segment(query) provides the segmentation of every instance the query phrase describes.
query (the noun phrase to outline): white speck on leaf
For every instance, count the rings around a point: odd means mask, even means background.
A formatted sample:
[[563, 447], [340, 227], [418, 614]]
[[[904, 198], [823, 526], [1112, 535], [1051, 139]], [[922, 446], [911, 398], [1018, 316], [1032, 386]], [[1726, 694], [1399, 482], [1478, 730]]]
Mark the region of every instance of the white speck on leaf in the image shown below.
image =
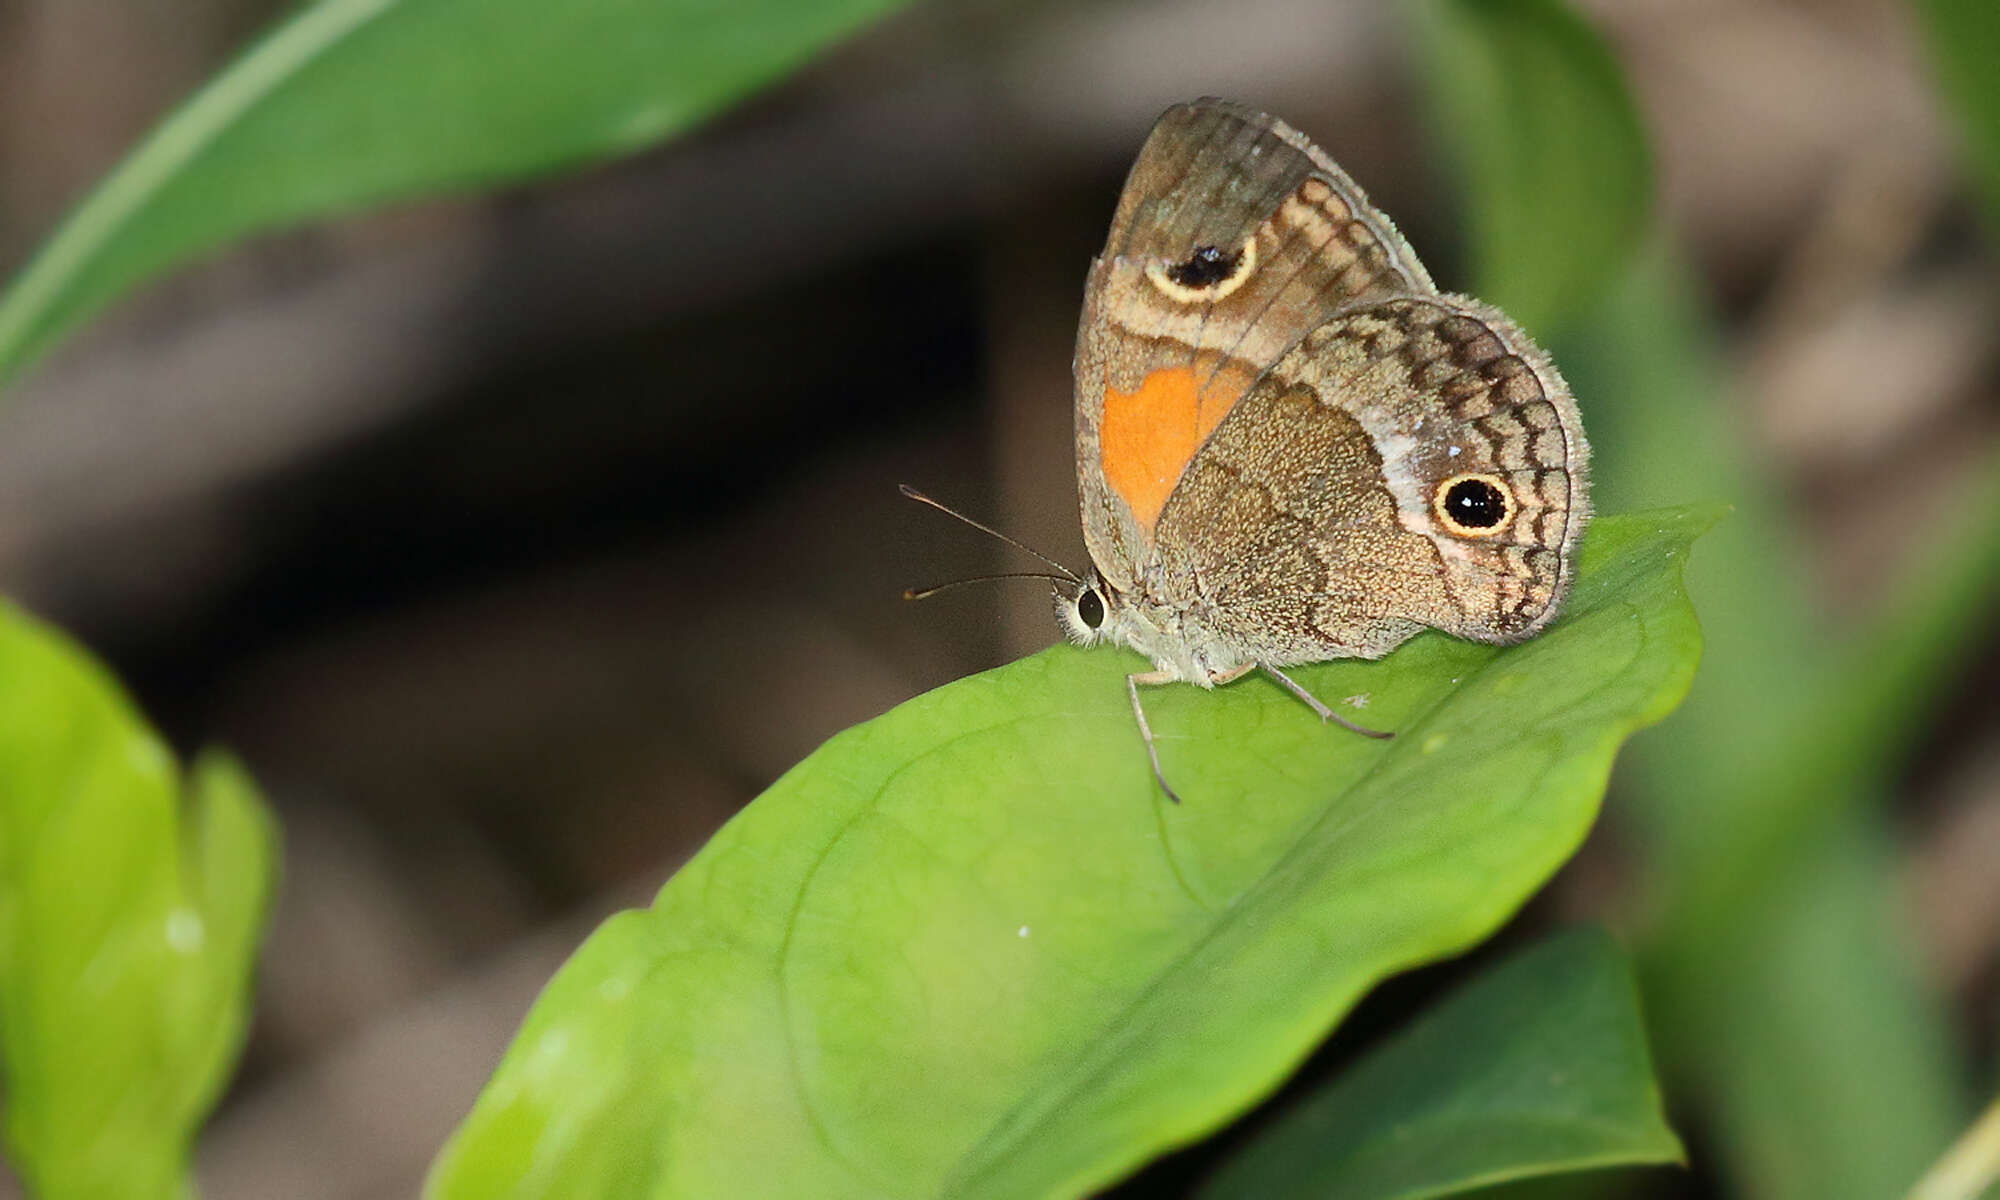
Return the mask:
[[1355, 709], [1365, 709], [1371, 701], [1371, 693], [1362, 692], [1346, 697], [1344, 703]]
[[1017, 932], [1017, 937], [1026, 938], [1030, 935], [1030, 927], [1027, 925], [1022, 925]]
[[166, 916], [165, 935], [168, 944], [173, 950], [185, 954], [195, 953], [201, 948], [205, 940], [205, 926], [199, 914], [188, 908], [176, 908]]
[[129, 746], [128, 753], [130, 761], [135, 768], [149, 775], [159, 775], [167, 770], [169, 761], [166, 751], [156, 739], [144, 736], [133, 739]]

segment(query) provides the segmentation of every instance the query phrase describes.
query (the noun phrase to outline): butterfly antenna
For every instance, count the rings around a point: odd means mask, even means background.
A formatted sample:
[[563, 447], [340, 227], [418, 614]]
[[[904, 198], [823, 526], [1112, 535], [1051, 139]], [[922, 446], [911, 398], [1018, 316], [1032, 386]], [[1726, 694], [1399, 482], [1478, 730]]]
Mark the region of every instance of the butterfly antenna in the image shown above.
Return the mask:
[[[986, 525], [936, 500], [906, 484], [898, 484], [899, 491], [906, 497], [929, 506], [1028, 554], [1061, 571], [1061, 579], [1071, 583], [1081, 583], [1080, 577], [1057, 561]], [[925, 591], [926, 595], [956, 584], [947, 584]], [[1000, 575], [980, 578], [1006, 578], [1015, 576]], [[966, 580], [961, 582], [974, 582], [978, 580]]]
[[947, 590], [970, 584], [997, 580], [1020, 579], [1038, 579], [1059, 582], [1075, 582], [1067, 577], [1044, 572], [1018, 572], [985, 575], [950, 581], [928, 587], [907, 589], [902, 596], [907, 600], [921, 600]]

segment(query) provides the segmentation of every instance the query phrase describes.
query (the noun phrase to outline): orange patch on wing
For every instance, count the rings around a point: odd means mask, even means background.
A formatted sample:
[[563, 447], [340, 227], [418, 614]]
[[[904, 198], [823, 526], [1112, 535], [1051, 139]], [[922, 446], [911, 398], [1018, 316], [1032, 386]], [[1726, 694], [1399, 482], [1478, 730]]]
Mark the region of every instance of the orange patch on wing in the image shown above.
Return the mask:
[[1127, 504], [1138, 523], [1149, 533], [1190, 459], [1246, 389], [1247, 381], [1239, 371], [1226, 368], [1211, 376], [1210, 367], [1197, 361], [1196, 365], [1155, 369], [1131, 393], [1106, 388], [1100, 431], [1100, 462], [1106, 482]]

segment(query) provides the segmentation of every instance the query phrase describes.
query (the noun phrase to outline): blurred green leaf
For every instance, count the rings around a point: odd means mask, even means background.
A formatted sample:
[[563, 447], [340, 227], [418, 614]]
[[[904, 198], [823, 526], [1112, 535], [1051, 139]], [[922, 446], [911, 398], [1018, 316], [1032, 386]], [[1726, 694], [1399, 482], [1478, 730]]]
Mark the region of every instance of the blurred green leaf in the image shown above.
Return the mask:
[[229, 241], [301, 219], [428, 192], [468, 189], [626, 152], [681, 131], [795, 66], [825, 45], [902, 4], [904, 0], [570, 0], [556, 7], [537, 0], [321, 0], [289, 20], [175, 112], [76, 210], [0, 300], [0, 383], [10, 378], [72, 326], [144, 278]]
[[1611, 505], [1726, 494], [1736, 507], [1689, 571], [1710, 650], [1688, 705], [1633, 756], [1628, 808], [1657, 857], [1659, 926], [1639, 949], [1664, 1075], [1707, 1104], [1714, 1139], [1740, 1193], [1775, 1200], [1863, 1200], [1898, 1195], [1943, 1148], [1964, 1118], [1943, 1012], [1917, 973], [1883, 810], [1887, 771], [1900, 759], [1965, 641], [1989, 612], [2000, 510], [1967, 509], [1968, 525], [1939, 540], [1937, 565], [1917, 568], [1881, 635], [1843, 640], [1824, 622], [1775, 480], [1762, 471], [1733, 410], [1714, 338], [1688, 283], [1656, 253], [1561, 340], [1556, 352], [1584, 407], [1596, 449], [1593, 487]]
[[1399, 733], [1385, 744], [1326, 729], [1276, 686], [1256, 679], [1213, 692], [1169, 687], [1147, 697], [1167, 771], [1188, 802], [1173, 807], [1154, 790], [1123, 690], [1134, 655], [1061, 647], [925, 695], [830, 741], [729, 824], [663, 890], [653, 908], [607, 921], [550, 984], [473, 1112], [432, 1170], [432, 1196], [1071, 1196], [1108, 1182], [1160, 1151], [1200, 1137], [1265, 1095], [1375, 980], [1482, 939], [1572, 853], [1594, 816], [1615, 749], [1628, 733], [1668, 712], [1691, 678], [1700, 636], [1678, 586], [1681, 562], [1713, 511], [1671, 511], [1596, 522], [1566, 616], [1537, 640], [1504, 650], [1427, 634], [1379, 663], [1333, 662], [1301, 670], [1303, 683], [1329, 699], [1366, 694], [1368, 718]]
[[5, 1132], [13, 1164], [39, 1197], [170, 1197], [182, 1195], [189, 1143], [225, 1081], [244, 1035], [252, 964], [271, 884], [274, 834], [251, 781], [231, 759], [207, 755], [182, 780], [169, 751], [145, 725], [104, 671], [60, 636], [9, 606], [0, 605], [0, 1073], [5, 1079]]
[[1626, 265], [1647, 223], [1653, 185], [1647, 142], [1621, 70], [1600, 36], [1561, 0], [1430, 0], [1414, 8], [1438, 136], [1452, 146], [1466, 193], [1476, 293], [1530, 329], [1545, 335], [1585, 308]]
[[1843, 819], [1840, 808], [1878, 805], [1897, 768], [1927, 731], [1964, 654], [1964, 642], [1991, 618], [1993, 594], [2000, 590], [2000, 455], [1976, 469], [1953, 518], [1946, 518], [1917, 562], [1904, 567], [1883, 613], [1861, 635], [1823, 638], [1827, 645], [1814, 658], [1826, 685], [1791, 708], [1775, 710], [1772, 730], [1735, 784], [1764, 798], [1739, 812], [1727, 854], [1697, 856], [1680, 874], [1682, 925], [1689, 930], [1734, 925], [1741, 910], [1766, 903], [1756, 895], [1787, 870], [1800, 848]]
[[1631, 965], [1615, 941], [1599, 931], [1583, 930], [1554, 937], [1485, 973], [1316, 1094], [1291, 1109], [1234, 1157], [1197, 1194], [1205, 1200], [1340, 1196], [1345, 1200], [1421, 1200], [1524, 1177], [1624, 1164], [1680, 1162], [1682, 1149], [1665, 1121], [1652, 1071]]
[[1459, 1193], [1460, 1200], [1600, 1200], [1604, 1197], [1650, 1196], [1655, 1191], [1650, 1168], [1627, 1167], [1589, 1170], [1556, 1175], [1546, 1175], [1510, 1181]]
[[[1710, 1104], [1714, 1133], [1741, 1193], [1784, 1200], [1859, 1200], [1897, 1194], [1941, 1148], [1959, 1117], [1945, 1024], [1910, 960], [1881, 813], [1881, 791], [1965, 638], [1987, 611], [2000, 528], [1981, 516], [1897, 609], [1883, 631], [1849, 654], [1823, 624], [1779, 490], [1738, 429], [1709, 329], [1687, 290], [1657, 254], [1561, 329], [1554, 350], [1580, 401], [1595, 449], [1593, 484], [1599, 504], [1613, 509], [1727, 496], [1737, 509], [1690, 575], [1710, 644], [1709, 662], [1686, 710], [1642, 752], [1628, 780], [1657, 865], [1662, 924], [1641, 948], [1666, 1072]], [[1553, 73], [1519, 45], [1537, 26], [1524, 12], [1557, 6], [1506, 0], [1434, 0], [1429, 84], [1442, 116], [1440, 134], [1470, 177], [1472, 240], [1483, 294], [1506, 307], [1549, 291], [1547, 255], [1589, 257], [1591, 214], [1570, 207], [1595, 178], [1632, 179], [1632, 155], [1577, 103], [1558, 117], [1543, 82]], [[1971, 83], [1991, 89], [1986, 57], [1968, 42], [1962, 68]], [[1565, 158], [1561, 172], [1538, 166], [1537, 154]]]
[[1921, 0], [1918, 4], [1938, 85], [1958, 117], [1970, 167], [1983, 188], [1992, 229], [2000, 232], [2000, 81], [1993, 68], [2000, 59], [2000, 6], [1989, 0]]

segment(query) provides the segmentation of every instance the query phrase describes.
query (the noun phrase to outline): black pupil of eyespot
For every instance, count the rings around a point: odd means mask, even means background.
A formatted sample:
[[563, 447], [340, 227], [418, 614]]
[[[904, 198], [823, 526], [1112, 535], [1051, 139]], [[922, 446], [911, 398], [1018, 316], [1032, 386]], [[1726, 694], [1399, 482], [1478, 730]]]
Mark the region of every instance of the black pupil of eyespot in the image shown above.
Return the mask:
[[1195, 248], [1186, 261], [1167, 270], [1168, 278], [1179, 286], [1196, 289], [1209, 287], [1229, 277], [1235, 270], [1240, 259], [1240, 253], [1226, 253], [1211, 244]]
[[1095, 591], [1085, 591], [1078, 599], [1078, 612], [1081, 619], [1087, 627], [1094, 629], [1100, 626], [1105, 614], [1102, 601]]
[[1490, 528], [1498, 524], [1506, 515], [1506, 499], [1495, 486], [1483, 480], [1469, 479], [1454, 484], [1447, 492], [1445, 500], [1447, 513], [1462, 526], [1470, 528]]

